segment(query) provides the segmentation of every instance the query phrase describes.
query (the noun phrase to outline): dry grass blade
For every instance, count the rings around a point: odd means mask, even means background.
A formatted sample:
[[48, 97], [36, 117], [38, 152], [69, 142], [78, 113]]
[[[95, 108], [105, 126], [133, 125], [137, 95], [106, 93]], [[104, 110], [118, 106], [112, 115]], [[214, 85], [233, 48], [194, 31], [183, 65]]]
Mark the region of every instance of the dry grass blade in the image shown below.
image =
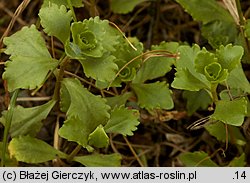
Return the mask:
[[223, 0], [223, 2], [225, 6], [228, 10], [232, 16], [236, 24], [238, 25], [240, 24], [239, 15], [237, 9], [236, 3], [235, 0]]
[[28, 5], [29, 4], [31, 0], [24, 0], [18, 7], [15, 12], [7, 28], [2, 36], [0, 40], [0, 48], [2, 48], [2, 42], [4, 37], [8, 36], [8, 35], [12, 28], [18, 17], [24, 10]]
[[109, 84], [108, 89], [110, 88], [113, 82], [126, 67], [130, 64], [138, 59], [142, 58], [143, 59], [142, 62], [143, 63], [150, 58], [155, 57], [163, 57], [174, 58], [178, 59], [179, 57], [179, 53], [172, 53], [166, 50], [150, 50], [152, 51], [148, 51], [135, 57], [122, 66], [116, 74], [114, 78]]
[[207, 116], [207, 117], [202, 118], [194, 122], [186, 128], [189, 130], [196, 130], [200, 129], [209, 124], [211, 124], [216, 122], [219, 120], [215, 120], [211, 119], [211, 116]]

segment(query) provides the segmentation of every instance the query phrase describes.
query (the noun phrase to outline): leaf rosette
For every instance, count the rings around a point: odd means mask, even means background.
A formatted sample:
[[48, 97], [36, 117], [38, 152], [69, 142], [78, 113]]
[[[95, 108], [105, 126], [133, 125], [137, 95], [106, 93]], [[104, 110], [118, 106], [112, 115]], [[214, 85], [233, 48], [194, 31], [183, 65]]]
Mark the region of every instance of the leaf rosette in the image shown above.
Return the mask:
[[[65, 51], [68, 57], [78, 60], [81, 64], [83, 68], [85, 75], [92, 78], [96, 80], [96, 83], [107, 83], [111, 82], [115, 77], [118, 67], [115, 61], [115, 57], [112, 53], [116, 50], [116, 46], [121, 42], [119, 42], [122, 37], [121, 33], [116, 29], [110, 25], [108, 20], [101, 20], [98, 16], [93, 18], [87, 19], [81, 22], [76, 22], [72, 23], [70, 29], [71, 35], [71, 39], [68, 39], [65, 45]], [[95, 85], [99, 87], [98, 84]]]
[[231, 71], [240, 65], [240, 60], [243, 54], [243, 48], [239, 46], [232, 46], [232, 44], [230, 44], [226, 46], [222, 46], [213, 53], [209, 52], [204, 48], [198, 53], [195, 59], [195, 68], [197, 72], [203, 74], [209, 82], [214, 83], [221, 83], [227, 79]]
[[68, 40], [65, 47], [65, 50], [68, 56], [75, 59], [97, 58], [101, 58], [104, 54], [108, 52], [109, 53], [114, 50], [114, 46], [118, 44], [118, 38], [121, 36], [116, 29], [110, 26], [108, 21], [106, 20], [102, 20], [101, 21], [99, 17], [95, 17], [93, 18], [88, 19], [90, 20], [85, 20], [82, 22], [75, 22], [71, 24], [71, 26], [72, 42]]
[[[103, 48], [97, 40], [95, 34], [87, 29], [86, 25], [84, 23], [80, 22], [77, 22], [72, 24], [71, 29], [72, 34], [73, 42], [68, 42], [68, 53], [71, 57], [75, 58], [79, 58], [87, 56], [90, 57], [101, 57], [103, 54]], [[67, 51], [67, 46], [66, 49]]]
[[219, 62], [218, 58], [216, 58], [215, 54], [211, 53], [209, 53], [204, 47], [197, 55], [196, 59], [195, 60], [195, 67], [196, 71], [206, 76], [206, 79], [212, 83], [218, 83], [222, 82], [226, 80], [228, 75], [228, 70], [222, 67], [222, 66]]
[[[119, 75], [119, 79], [118, 77], [117, 79], [125, 82], [130, 81], [135, 77], [136, 73], [136, 71], [140, 66], [142, 59], [142, 58], [138, 56], [141, 55], [143, 53], [143, 49], [144, 49], [143, 45], [137, 38], [133, 37], [129, 37], [128, 39], [130, 42], [136, 49], [136, 50], [129, 45], [125, 40], [122, 41], [123, 43], [116, 46], [116, 50], [113, 53], [116, 58], [116, 60], [115, 61], [119, 68], [119, 69], [123, 68]], [[123, 67], [129, 62], [132, 61], [130, 60], [134, 60], [124, 68]], [[137, 58], [137, 59], [134, 58], [138, 57]]]

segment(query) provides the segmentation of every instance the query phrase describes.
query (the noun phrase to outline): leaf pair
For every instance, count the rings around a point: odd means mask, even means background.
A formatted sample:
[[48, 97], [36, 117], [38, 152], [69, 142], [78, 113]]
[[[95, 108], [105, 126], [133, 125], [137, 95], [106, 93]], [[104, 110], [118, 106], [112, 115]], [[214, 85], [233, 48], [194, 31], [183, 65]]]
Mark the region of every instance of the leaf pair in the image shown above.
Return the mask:
[[115, 108], [111, 111], [105, 100], [99, 96], [96, 96], [91, 93], [85, 88], [83, 88], [81, 84], [78, 80], [66, 78], [62, 82], [61, 97], [61, 101], [60, 105], [63, 112], [66, 112], [67, 119], [62, 126], [59, 131], [59, 135], [67, 139], [67, 140], [76, 142], [86, 148], [90, 151], [93, 151], [92, 145], [93, 146], [100, 148], [108, 146], [109, 139], [106, 133], [119, 133], [123, 135], [133, 135], [132, 131], [137, 130], [136, 126], [139, 124], [138, 120], [138, 115], [135, 110], [129, 110], [124, 107]]
[[175, 53], [179, 45], [178, 43], [174, 42], [161, 42], [160, 45], [153, 45], [147, 59], [143, 62], [136, 75], [132, 82], [131, 86], [137, 97], [139, 106], [146, 109], [150, 110], [158, 108], [161, 109], [171, 109], [175, 106], [171, 95], [171, 91], [169, 88], [167, 83], [163, 81], [161, 82], [158, 81], [153, 83], [145, 83], [146, 81], [151, 80], [162, 77], [171, 70], [176, 58], [170, 58], [171, 53]]

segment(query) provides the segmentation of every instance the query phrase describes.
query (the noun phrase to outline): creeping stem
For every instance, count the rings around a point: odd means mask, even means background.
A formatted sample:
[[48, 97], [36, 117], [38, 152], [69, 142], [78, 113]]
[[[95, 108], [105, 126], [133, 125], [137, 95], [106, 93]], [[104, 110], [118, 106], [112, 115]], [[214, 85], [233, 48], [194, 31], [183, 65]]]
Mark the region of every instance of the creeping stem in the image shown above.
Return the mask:
[[3, 144], [2, 150], [1, 165], [2, 167], [5, 166], [5, 155], [7, 147], [8, 141], [8, 136], [12, 120], [14, 110], [15, 104], [16, 106], [16, 101], [19, 91], [19, 89], [17, 89], [13, 92], [13, 96], [11, 98], [10, 102], [6, 116], [5, 129], [4, 128]]
[[211, 91], [213, 103], [216, 103], [218, 101], [217, 90], [216, 92], [218, 84], [216, 83], [212, 83], [211, 86]]
[[68, 162], [71, 162], [73, 159], [78, 153], [81, 149], [83, 147], [81, 145], [77, 145], [75, 148], [70, 154], [67, 159]]
[[60, 61], [60, 65], [59, 74], [55, 77], [57, 77], [56, 83], [54, 91], [53, 99], [56, 101], [60, 100], [59, 99], [60, 92], [61, 82], [63, 78], [65, 67], [67, 64], [69, 60], [69, 58], [65, 55], [63, 55], [60, 60], [59, 63]]

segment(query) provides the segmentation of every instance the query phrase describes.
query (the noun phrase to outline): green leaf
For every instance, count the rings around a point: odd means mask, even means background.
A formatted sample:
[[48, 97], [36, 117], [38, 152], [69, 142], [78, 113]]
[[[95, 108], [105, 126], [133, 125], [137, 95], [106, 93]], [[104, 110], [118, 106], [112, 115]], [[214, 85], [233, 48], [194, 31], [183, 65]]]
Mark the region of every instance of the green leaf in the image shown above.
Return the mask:
[[235, 98], [239, 98], [239, 97], [244, 95], [244, 94], [241, 90], [233, 88], [230, 88], [229, 86], [229, 90], [227, 89], [220, 91], [219, 96], [221, 100], [228, 100], [228, 101]]
[[[42, 6], [42, 8], [47, 7], [49, 7], [52, 3], [56, 4], [60, 7], [62, 5], [63, 5], [69, 8], [67, 0], [44, 0]], [[70, 0], [72, 5], [73, 6], [79, 8], [84, 6], [83, 3], [83, 1], [81, 0]]]
[[218, 120], [230, 125], [237, 126], [241, 126], [244, 121], [244, 118], [247, 112], [247, 102], [245, 98], [239, 98], [241, 99], [236, 99], [232, 101], [222, 100], [221, 100], [216, 103], [216, 107], [214, 113], [211, 117], [216, 120]]
[[205, 126], [206, 129], [209, 133], [211, 135], [215, 137], [216, 137], [217, 140], [224, 142], [226, 142], [226, 141], [228, 137], [227, 138], [226, 133], [225, 124], [223, 123], [218, 121], [217, 123], [216, 121], [216, 123]]
[[188, 69], [177, 69], [177, 73], [176, 71], [175, 76], [174, 80], [171, 85], [174, 88], [186, 90], [193, 91], [198, 91], [202, 89], [210, 89], [211, 85], [207, 79], [206, 79], [204, 75], [200, 74], [199, 73], [199, 78], [198, 78], [191, 73]]
[[196, 44], [191, 47], [186, 45], [184, 45], [180, 46], [177, 50], [177, 51], [179, 54], [179, 58], [176, 62], [176, 68], [179, 69], [186, 68], [190, 70], [191, 72], [195, 72], [195, 66], [194, 61], [197, 55], [200, 51], [200, 47]]
[[[102, 82], [98, 80], [96, 80], [95, 85], [97, 88], [102, 89], [108, 88], [111, 87], [121, 87], [122, 85], [121, 86], [121, 82], [120, 78], [117, 77], [114, 81], [108, 82]], [[110, 84], [111, 82], [111, 86]]]
[[109, 143], [109, 138], [105, 132], [103, 127], [104, 126], [100, 125], [90, 134], [89, 133], [88, 141], [89, 139], [89, 144], [98, 148], [100, 148], [107, 147]]
[[146, 0], [112, 0], [111, 3], [111, 8], [114, 13], [118, 13], [125, 14], [131, 12], [135, 7], [137, 5], [143, 2], [148, 1]]
[[[206, 129], [209, 133], [211, 135], [215, 137], [216, 137], [216, 139], [222, 142], [226, 142], [227, 138], [230, 143], [234, 143], [242, 146], [246, 144], [246, 142], [240, 130], [240, 128], [233, 126], [229, 125], [227, 126], [228, 128], [229, 133], [228, 137], [226, 133], [225, 124], [223, 123], [218, 121], [216, 123], [205, 126]], [[230, 140], [233, 139], [232, 141]]]
[[233, 43], [235, 42], [236, 43], [238, 35], [238, 29], [236, 24], [234, 23], [236, 22], [229, 22], [221, 20], [216, 20], [203, 25], [201, 31], [202, 31], [202, 35], [207, 39], [210, 45], [214, 48], [218, 48], [222, 45], [226, 45], [233, 42]]
[[[141, 83], [147, 80], [151, 80], [163, 76], [173, 68], [171, 67], [174, 63], [175, 59], [174, 58], [160, 57], [161, 56], [157, 57], [150, 58], [144, 62], [142, 66], [137, 73], [137, 74], [134, 80], [133, 79], [133, 83]], [[161, 42], [160, 45], [158, 45], [152, 46], [151, 50], [165, 50], [174, 53], [176, 52], [179, 45], [177, 42]]]
[[127, 100], [134, 95], [133, 94], [132, 92], [127, 92], [121, 95], [119, 95], [112, 97], [106, 97], [107, 103], [112, 109], [116, 107], [120, 107], [121, 105], [125, 105]]
[[[81, 145], [85, 148], [90, 152], [91, 152], [95, 149], [88, 144], [88, 139], [89, 135], [92, 131], [90, 130], [93, 130], [88, 127], [89, 125], [90, 127], [91, 123], [90, 121], [83, 121], [79, 118], [81, 117], [73, 116], [67, 118], [66, 122], [65, 120], [63, 125], [59, 130], [59, 135], [64, 138], [70, 141], [76, 142]], [[86, 126], [85, 123], [88, 123], [88, 126]]]
[[[39, 131], [42, 125], [41, 121], [46, 118], [49, 113], [53, 107], [55, 105], [56, 101], [52, 100], [40, 106], [39, 106], [28, 108], [24, 108], [21, 106], [16, 106], [14, 109], [12, 121], [11, 125], [10, 130], [11, 137], [13, 137], [21, 135], [28, 135], [35, 136]], [[6, 124], [5, 123], [7, 111], [3, 111], [3, 115], [0, 119], [0, 122], [4, 125]]]
[[250, 84], [243, 70], [241, 65], [239, 66], [230, 72], [229, 76], [228, 77], [227, 82], [230, 88], [240, 89], [245, 92], [248, 93], [250, 93]]
[[204, 90], [200, 90], [198, 91], [185, 91], [183, 92], [183, 96], [187, 101], [187, 106], [188, 114], [191, 115], [197, 110], [200, 108], [204, 110], [208, 108], [208, 105], [212, 103], [212, 101], [211, 97], [208, 93], [208, 92]]
[[54, 36], [60, 40], [61, 42], [65, 44], [66, 40], [68, 40], [70, 36], [70, 23], [72, 19], [72, 15], [71, 11], [67, 11], [66, 7], [62, 5], [63, 6], [59, 6], [55, 4], [51, 4], [50, 6], [41, 8], [39, 12], [39, 16], [41, 20], [41, 24], [44, 29], [44, 32], [48, 34], [50, 36]]
[[5, 53], [10, 55], [10, 61], [7, 61], [5, 65], [5, 71], [2, 78], [8, 81], [8, 90], [13, 91], [18, 88], [27, 89], [33, 89], [42, 84], [45, 78], [49, 71], [56, 67], [58, 63], [52, 58], [40, 33], [33, 24], [31, 27], [25, 27], [11, 36], [4, 39], [4, 43], [7, 47]]
[[216, 50], [216, 56], [223, 69], [227, 69], [229, 73], [230, 72], [234, 69], [238, 67], [240, 65], [242, 56], [243, 56], [244, 50], [241, 46], [234, 46], [231, 44], [229, 44], [226, 46], [221, 45], [219, 49]]
[[[64, 96], [61, 96], [61, 100], [62, 100], [61, 105], [66, 104], [66, 106], [60, 106], [67, 110], [66, 116], [67, 114], [67, 119], [64, 124], [59, 130], [59, 135], [65, 138], [70, 141], [74, 141], [86, 148], [91, 149], [91, 148], [88, 144], [88, 137], [100, 124], [105, 125], [110, 116], [108, 112], [110, 107], [104, 103], [107, 102], [99, 96], [96, 96], [91, 93], [85, 88], [81, 84], [78, 80], [74, 79], [64, 78], [62, 84], [61, 93], [68, 93], [68, 98], [62, 98]], [[68, 107], [69, 99], [70, 97], [70, 104]], [[68, 90], [66, 92], [62, 90]], [[63, 102], [66, 100], [68, 102]]]
[[194, 166], [203, 167], [217, 167], [218, 165], [210, 159], [210, 158], [207, 153], [200, 151], [196, 151], [198, 152], [190, 152], [182, 153], [179, 157], [180, 161], [187, 167], [196, 167]]
[[121, 159], [122, 159], [121, 155], [120, 155], [116, 153], [107, 155], [99, 154], [94, 154], [82, 156], [75, 156], [73, 160], [78, 162], [84, 165], [84, 166], [91, 167], [117, 167], [121, 166]]
[[197, 55], [200, 51], [200, 47], [197, 45], [192, 46], [192, 47], [184, 45], [178, 48], [177, 51], [180, 55], [180, 58], [176, 61], [176, 65], [177, 71], [173, 82], [171, 86], [178, 89], [181, 89], [193, 91], [198, 91], [201, 89], [210, 88], [210, 84], [204, 75], [197, 72], [195, 68], [195, 62], [194, 62]]
[[104, 127], [105, 131], [108, 133], [116, 133], [121, 134], [125, 136], [128, 135], [132, 136], [133, 135], [133, 131], [134, 131], [138, 128], [135, 126], [139, 125], [140, 122], [138, 120], [139, 116], [139, 112], [136, 110], [130, 110], [124, 107], [125, 106], [120, 106], [119, 108], [115, 108], [115, 109], [111, 111], [111, 116], [109, 120], [105, 126]]
[[230, 162], [228, 166], [231, 167], [245, 167], [246, 163], [246, 158], [245, 153], [242, 153], [240, 157], [236, 157]]
[[131, 84], [132, 89], [133, 89], [137, 96], [138, 102], [138, 103], [142, 108], [151, 109], [159, 108], [164, 109], [171, 109], [175, 106], [174, 105], [171, 95], [171, 92], [168, 87], [168, 85], [164, 82], [154, 82], [156, 83], [143, 84], [139, 83], [135, 83]]
[[19, 161], [25, 162], [28, 163], [41, 163], [52, 160], [58, 157], [62, 158], [66, 158], [67, 155], [55, 149], [51, 146], [43, 141], [29, 136], [20, 136], [17, 138], [13, 138], [9, 144], [8, 148], [11, 157], [13, 156]]
[[84, 69], [84, 73], [85, 73], [87, 77], [90, 77], [101, 82], [110, 82], [115, 78], [118, 68], [118, 67], [114, 62], [115, 57], [111, 55], [105, 55], [104, 57], [98, 58], [93, 59], [91, 58], [84, 60], [79, 60], [79, 61], [82, 65]]
[[234, 22], [233, 18], [227, 10], [221, 6], [219, 4], [216, 0], [175, 0], [182, 5], [185, 9], [194, 19], [198, 21], [202, 21], [204, 24], [217, 20], [221, 20], [229, 22]]
[[214, 48], [219, 48], [219, 46], [228, 44], [233, 42], [237, 42], [238, 32], [238, 27], [234, 21], [233, 17], [231, 15], [227, 9], [222, 6], [221, 6], [219, 2], [215, 0], [177, 0], [177, 2], [181, 4], [189, 14], [191, 14], [193, 18], [194, 19], [198, 21], [202, 21], [203, 25], [202, 26], [202, 35], [207, 39], [208, 39], [209, 44]]

